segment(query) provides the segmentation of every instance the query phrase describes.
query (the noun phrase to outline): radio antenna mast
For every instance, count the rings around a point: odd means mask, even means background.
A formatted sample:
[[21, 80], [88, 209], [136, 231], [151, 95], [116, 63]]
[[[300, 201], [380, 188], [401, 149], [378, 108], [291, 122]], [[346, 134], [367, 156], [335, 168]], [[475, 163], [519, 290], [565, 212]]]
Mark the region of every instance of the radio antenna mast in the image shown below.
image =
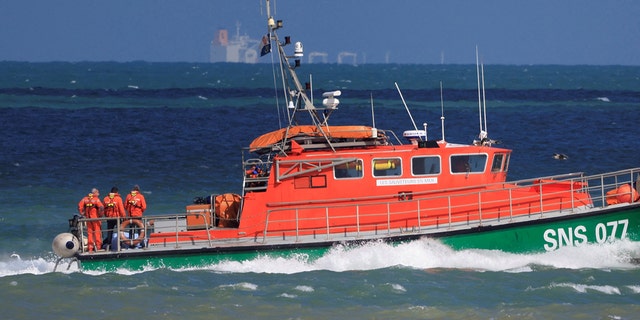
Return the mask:
[[370, 93], [370, 98], [371, 110], [372, 120], [372, 124], [373, 128], [376, 128], [375, 122], [374, 107], [372, 95], [372, 93]]
[[445, 129], [444, 124], [445, 120], [444, 113], [443, 94], [443, 85], [441, 80], [440, 83], [440, 87], [441, 107], [441, 129], [442, 141], [445, 141]]
[[479, 121], [480, 133], [481, 135], [484, 130], [483, 129], [482, 109], [481, 92], [480, 72], [479, 59], [478, 48], [476, 45], [476, 62], [477, 80], [478, 100]]

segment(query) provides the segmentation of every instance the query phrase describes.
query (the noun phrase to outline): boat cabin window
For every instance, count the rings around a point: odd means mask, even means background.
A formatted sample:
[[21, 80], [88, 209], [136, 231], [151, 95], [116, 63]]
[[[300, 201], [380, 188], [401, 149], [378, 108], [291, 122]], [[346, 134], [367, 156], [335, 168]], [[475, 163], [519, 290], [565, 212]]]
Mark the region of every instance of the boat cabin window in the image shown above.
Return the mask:
[[327, 188], [327, 180], [326, 175], [318, 175], [316, 176], [308, 176], [294, 177], [294, 188], [297, 189], [320, 188]]
[[378, 158], [373, 160], [373, 177], [399, 176], [403, 175], [402, 174], [402, 167], [400, 158]]
[[509, 163], [510, 159], [510, 154], [506, 154], [506, 158], [504, 162], [504, 167], [503, 171], [506, 172], [508, 172]]
[[334, 167], [334, 177], [337, 179], [363, 178], [363, 164], [362, 160], [358, 159], [358, 160], [336, 165]]
[[505, 154], [499, 153], [498, 153], [494, 155], [492, 164], [491, 169], [492, 172], [498, 172], [502, 171], [504, 158], [505, 158]]
[[486, 164], [487, 160], [487, 154], [466, 154], [464, 155], [452, 155], [450, 159], [452, 173], [480, 173], [485, 171]]
[[416, 157], [412, 158], [412, 175], [431, 175], [440, 174], [441, 170], [440, 157], [436, 156], [429, 156], [425, 157]]

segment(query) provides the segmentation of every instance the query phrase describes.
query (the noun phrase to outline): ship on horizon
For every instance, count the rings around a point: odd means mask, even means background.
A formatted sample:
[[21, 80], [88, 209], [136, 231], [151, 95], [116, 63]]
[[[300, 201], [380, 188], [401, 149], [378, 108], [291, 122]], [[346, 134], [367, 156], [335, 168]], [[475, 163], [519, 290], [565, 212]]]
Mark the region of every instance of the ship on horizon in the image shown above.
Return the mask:
[[[247, 35], [240, 35], [240, 25], [239, 21], [236, 25], [236, 32], [232, 39], [229, 38], [229, 31], [226, 29], [219, 29], [210, 44], [210, 57], [209, 62], [214, 63], [218, 62], [245, 63], [254, 64], [258, 62], [258, 58], [262, 55], [261, 53], [263, 45], [263, 41], [258, 39], [254, 39]], [[338, 53], [336, 63], [343, 64], [358, 65], [358, 54], [354, 52], [343, 51]], [[308, 56], [308, 63], [328, 63], [328, 52], [317, 52], [313, 51]]]
[[261, 40], [252, 39], [247, 35], [240, 35], [240, 23], [236, 23], [236, 35], [231, 39], [229, 39], [229, 33], [227, 29], [219, 29], [215, 38], [211, 41], [210, 48], [210, 63], [220, 62], [247, 63], [256, 63], [258, 58], [258, 52], [260, 48]]

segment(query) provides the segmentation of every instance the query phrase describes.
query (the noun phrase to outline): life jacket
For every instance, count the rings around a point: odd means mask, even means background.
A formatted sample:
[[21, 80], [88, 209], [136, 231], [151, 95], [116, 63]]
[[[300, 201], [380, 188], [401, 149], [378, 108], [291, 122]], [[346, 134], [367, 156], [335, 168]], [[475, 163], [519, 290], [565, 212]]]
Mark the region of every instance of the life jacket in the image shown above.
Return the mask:
[[141, 216], [146, 209], [146, 202], [143, 195], [138, 192], [132, 192], [127, 195], [125, 207], [129, 213], [129, 215], [133, 217], [137, 217]]
[[110, 217], [124, 217], [123, 208], [121, 208], [121, 198], [119, 194], [115, 193], [109, 193], [109, 195], [104, 198], [105, 216]]
[[91, 193], [84, 197], [81, 201], [79, 208], [81, 212], [83, 212], [86, 217], [93, 218], [97, 218], [99, 215], [99, 209], [103, 206], [99, 199], [95, 198]]
[[93, 194], [91, 193], [86, 197], [84, 199], [84, 206], [86, 211], [86, 208], [90, 208], [94, 206], [95, 204], [93, 200]]

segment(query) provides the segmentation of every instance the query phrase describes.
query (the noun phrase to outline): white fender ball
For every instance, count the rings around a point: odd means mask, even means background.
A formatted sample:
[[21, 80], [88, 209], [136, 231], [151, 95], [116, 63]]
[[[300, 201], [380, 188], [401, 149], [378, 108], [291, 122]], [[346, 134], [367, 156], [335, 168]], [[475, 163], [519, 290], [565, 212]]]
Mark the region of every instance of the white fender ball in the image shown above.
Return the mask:
[[80, 244], [78, 239], [73, 234], [69, 233], [61, 233], [55, 237], [52, 243], [52, 248], [55, 253], [62, 258], [69, 258], [74, 256], [78, 252], [80, 248]]

